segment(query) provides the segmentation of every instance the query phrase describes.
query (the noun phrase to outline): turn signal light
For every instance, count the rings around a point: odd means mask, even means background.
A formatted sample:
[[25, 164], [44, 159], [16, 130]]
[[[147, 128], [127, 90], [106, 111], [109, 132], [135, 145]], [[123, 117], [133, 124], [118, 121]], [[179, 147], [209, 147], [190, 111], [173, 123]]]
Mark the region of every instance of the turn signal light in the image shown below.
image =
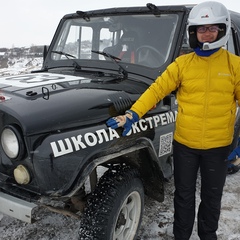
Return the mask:
[[14, 177], [17, 183], [20, 184], [28, 184], [30, 181], [30, 175], [26, 167], [22, 165], [18, 165], [17, 168], [14, 169]]

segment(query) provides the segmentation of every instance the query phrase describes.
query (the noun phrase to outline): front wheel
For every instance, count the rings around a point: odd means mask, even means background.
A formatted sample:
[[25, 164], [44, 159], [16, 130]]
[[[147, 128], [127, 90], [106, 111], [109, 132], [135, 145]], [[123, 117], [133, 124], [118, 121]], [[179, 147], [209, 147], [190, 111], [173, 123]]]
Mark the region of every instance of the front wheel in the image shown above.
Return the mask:
[[142, 217], [144, 205], [144, 191], [142, 182], [139, 177], [138, 171], [129, 167], [118, 166], [116, 169], [110, 169], [102, 176], [96, 189], [88, 200], [86, 209], [81, 220], [79, 234], [79, 239], [90, 240], [96, 239], [101, 240], [132, 240], [136, 239], [138, 230], [139, 229]]

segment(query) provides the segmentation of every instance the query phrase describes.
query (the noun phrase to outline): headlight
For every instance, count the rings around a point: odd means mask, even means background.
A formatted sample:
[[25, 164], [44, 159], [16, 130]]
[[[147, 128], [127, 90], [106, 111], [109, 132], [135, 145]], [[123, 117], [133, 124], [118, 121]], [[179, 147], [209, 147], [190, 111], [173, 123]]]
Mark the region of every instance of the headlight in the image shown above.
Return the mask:
[[7, 156], [12, 159], [16, 159], [23, 156], [24, 152], [24, 145], [21, 137], [18, 131], [15, 127], [11, 126], [6, 126], [2, 132], [1, 137], [1, 144], [4, 151]]

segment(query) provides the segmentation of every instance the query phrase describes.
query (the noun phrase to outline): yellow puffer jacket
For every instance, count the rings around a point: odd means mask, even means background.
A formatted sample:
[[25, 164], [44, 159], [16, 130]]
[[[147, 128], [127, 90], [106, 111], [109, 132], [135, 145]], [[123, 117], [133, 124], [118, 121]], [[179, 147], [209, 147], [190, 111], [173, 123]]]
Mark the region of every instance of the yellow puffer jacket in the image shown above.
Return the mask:
[[191, 148], [200, 149], [207, 149], [226, 146], [232, 143], [236, 110], [236, 99], [240, 104], [240, 57], [232, 54], [224, 49], [221, 49], [208, 57], [202, 57], [198, 56], [194, 53], [192, 53], [178, 57], [173, 63], [169, 65], [165, 72], [160, 76], [156, 80], [135, 103], [131, 109], [138, 114], [140, 118], [158, 102], [168, 94], [177, 89], [178, 111], [174, 136], [175, 140]]

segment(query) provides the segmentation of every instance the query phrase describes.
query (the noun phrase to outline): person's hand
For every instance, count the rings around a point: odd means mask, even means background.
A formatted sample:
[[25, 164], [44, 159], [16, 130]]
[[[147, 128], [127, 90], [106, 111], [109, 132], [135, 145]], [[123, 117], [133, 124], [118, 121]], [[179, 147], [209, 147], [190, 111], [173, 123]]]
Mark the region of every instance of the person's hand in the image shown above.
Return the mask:
[[238, 172], [240, 168], [240, 166], [239, 165], [229, 164], [228, 163], [227, 173], [229, 174], [233, 174]]
[[111, 127], [113, 129], [120, 128], [118, 127], [123, 127], [124, 129], [123, 133], [121, 134], [124, 136], [126, 136], [128, 132], [129, 132], [131, 128], [133, 123], [137, 122], [139, 119], [138, 115], [133, 111], [129, 110], [127, 110], [125, 114], [126, 115], [122, 115], [111, 118], [106, 122], [107, 126]]

